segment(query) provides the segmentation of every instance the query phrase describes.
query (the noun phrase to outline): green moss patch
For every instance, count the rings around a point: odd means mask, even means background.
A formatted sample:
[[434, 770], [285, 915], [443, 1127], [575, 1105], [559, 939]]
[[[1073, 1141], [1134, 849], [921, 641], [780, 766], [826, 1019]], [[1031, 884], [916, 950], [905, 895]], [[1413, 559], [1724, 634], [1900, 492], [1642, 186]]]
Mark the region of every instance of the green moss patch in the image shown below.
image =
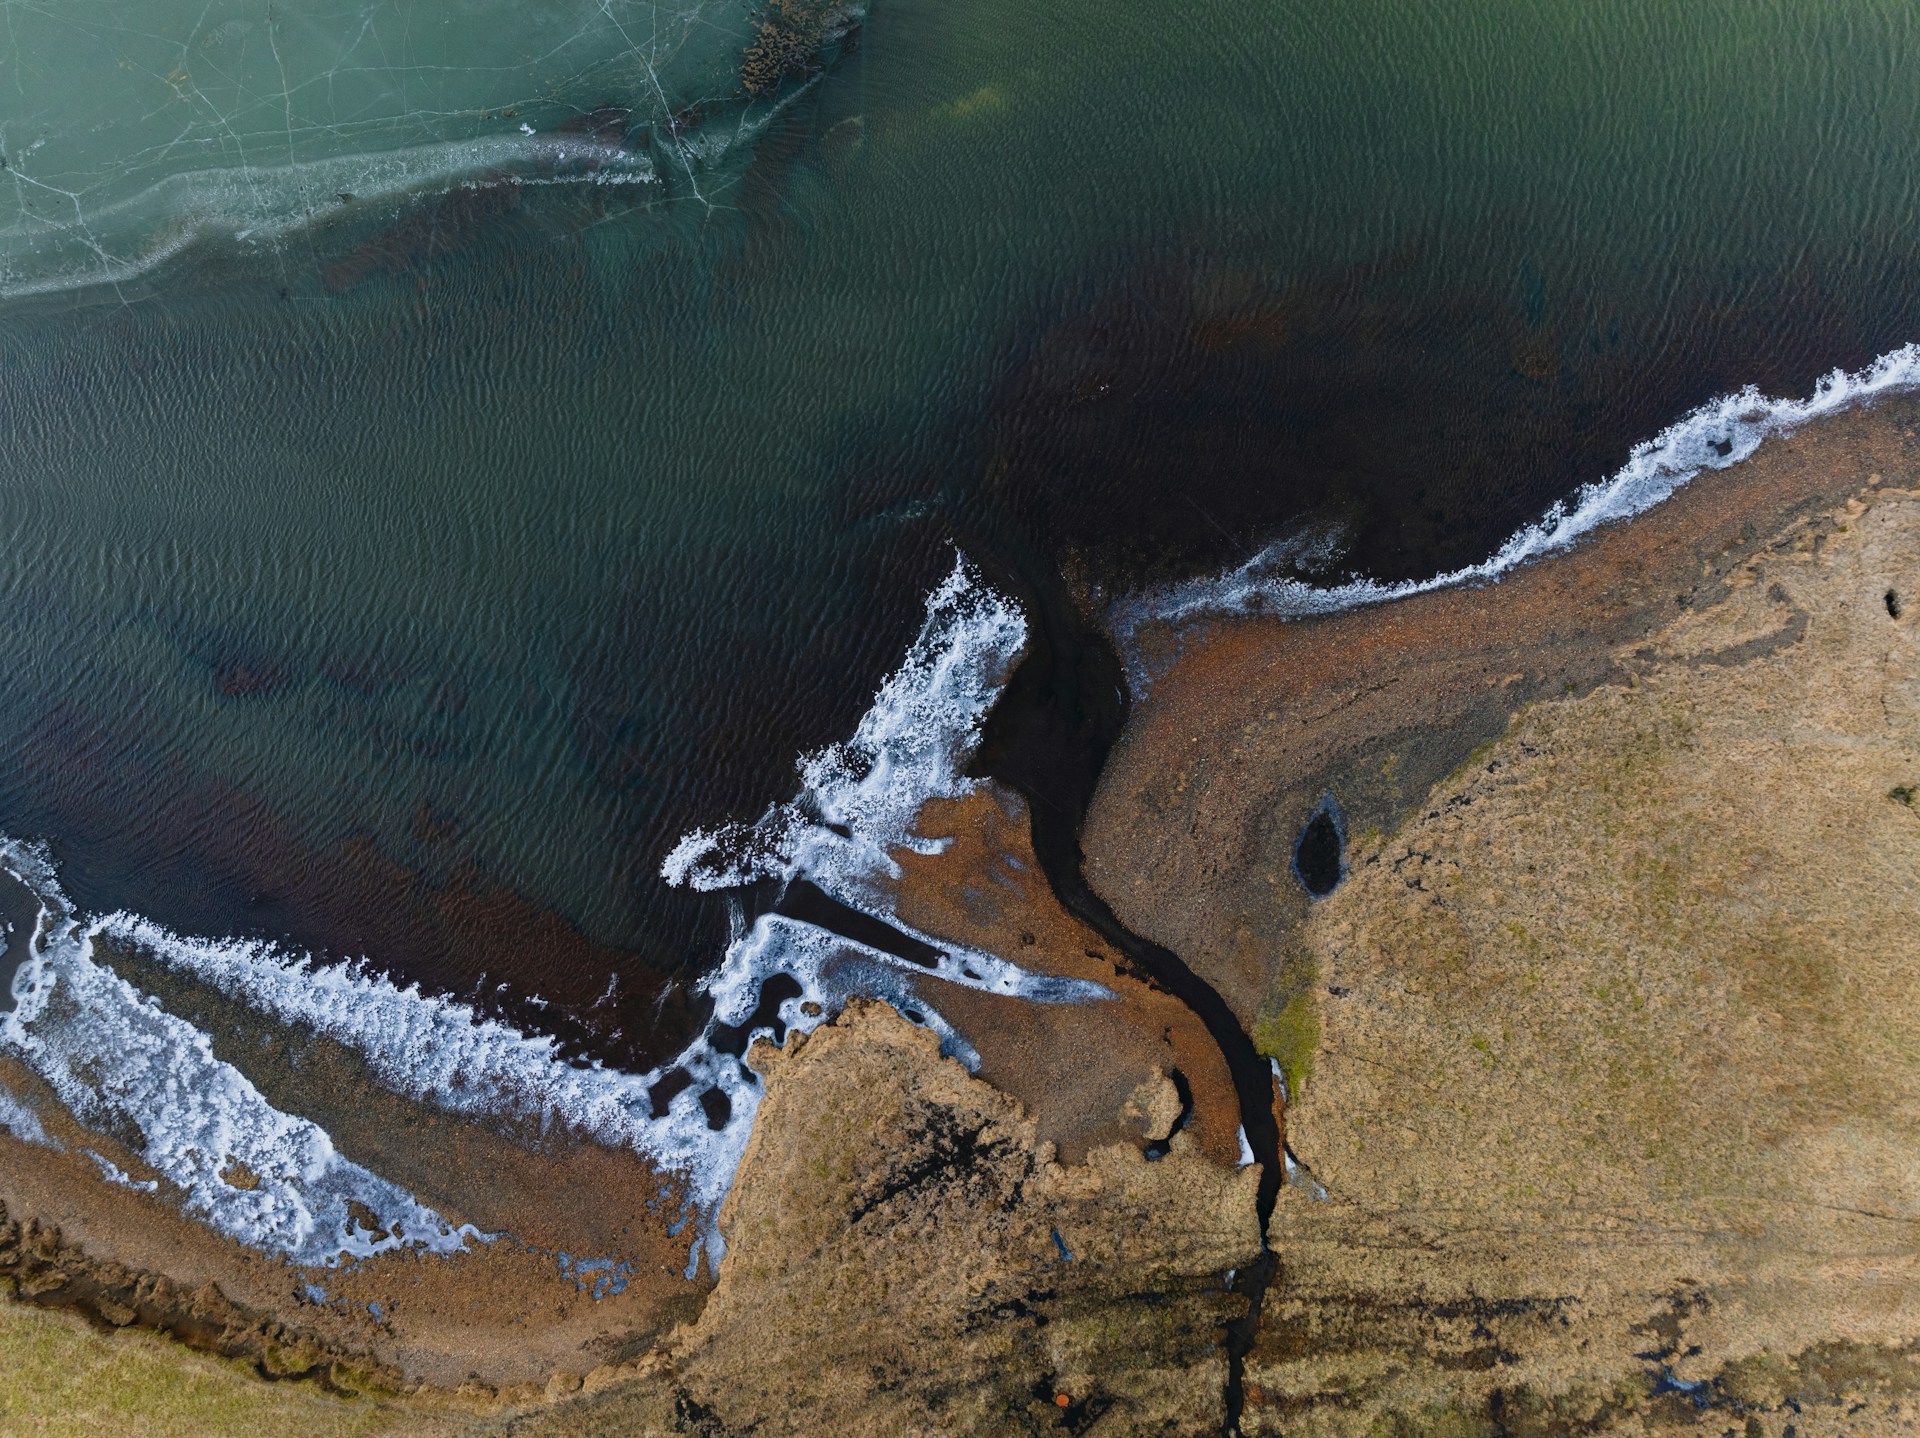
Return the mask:
[[1318, 970], [1310, 969], [1296, 975], [1276, 1001], [1254, 1024], [1251, 1035], [1258, 1050], [1278, 1062], [1284, 1079], [1289, 1102], [1298, 1102], [1309, 1083], [1322, 1032], [1313, 982]]

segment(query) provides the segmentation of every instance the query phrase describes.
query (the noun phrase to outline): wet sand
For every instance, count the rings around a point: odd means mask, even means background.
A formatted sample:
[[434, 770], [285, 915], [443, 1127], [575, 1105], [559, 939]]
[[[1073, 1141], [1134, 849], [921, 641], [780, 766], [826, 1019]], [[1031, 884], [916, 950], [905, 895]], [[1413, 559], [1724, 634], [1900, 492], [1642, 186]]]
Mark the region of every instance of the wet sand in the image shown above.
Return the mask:
[[1043, 1138], [1055, 1143], [1064, 1159], [1077, 1162], [1092, 1147], [1127, 1139], [1165, 1140], [1126, 1112], [1135, 1091], [1158, 1075], [1180, 1074], [1192, 1106], [1185, 1127], [1205, 1153], [1225, 1165], [1237, 1160], [1238, 1102], [1220, 1052], [1195, 1014], [1064, 910], [1049, 890], [1032, 850], [1024, 802], [996, 785], [985, 785], [969, 799], [932, 805], [920, 824], [924, 835], [952, 840], [939, 856], [902, 854], [897, 899], [899, 917], [938, 938], [987, 949], [1039, 972], [1101, 983], [1116, 997], [1083, 1005], [1046, 1005], [927, 982], [927, 994], [982, 1055], [979, 1077], [1028, 1106]]

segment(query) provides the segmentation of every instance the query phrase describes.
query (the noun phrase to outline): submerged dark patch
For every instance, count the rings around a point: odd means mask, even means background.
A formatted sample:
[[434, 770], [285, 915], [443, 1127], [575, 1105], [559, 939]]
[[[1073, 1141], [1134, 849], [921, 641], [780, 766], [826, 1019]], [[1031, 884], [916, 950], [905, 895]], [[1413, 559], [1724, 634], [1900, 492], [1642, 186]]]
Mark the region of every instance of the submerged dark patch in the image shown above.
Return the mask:
[[1186, 1128], [1192, 1117], [1194, 1105], [1191, 1084], [1181, 1069], [1174, 1066], [1167, 1075], [1174, 1085], [1179, 1099], [1179, 1112], [1167, 1134], [1147, 1144], [1142, 1152], [1148, 1161], [1158, 1161], [1170, 1154], [1173, 1136]]
[[803, 989], [794, 977], [785, 973], [774, 973], [762, 985], [755, 1010], [739, 1024], [716, 1023], [710, 1031], [709, 1042], [716, 1051], [736, 1057], [743, 1056], [753, 1035], [765, 1031], [776, 1045], [783, 1042], [787, 1027], [780, 1013], [783, 1003], [802, 997]]
[[651, 1115], [655, 1120], [664, 1118], [668, 1115], [673, 1098], [693, 1084], [693, 1077], [686, 1069], [676, 1066], [671, 1068], [648, 1089]]

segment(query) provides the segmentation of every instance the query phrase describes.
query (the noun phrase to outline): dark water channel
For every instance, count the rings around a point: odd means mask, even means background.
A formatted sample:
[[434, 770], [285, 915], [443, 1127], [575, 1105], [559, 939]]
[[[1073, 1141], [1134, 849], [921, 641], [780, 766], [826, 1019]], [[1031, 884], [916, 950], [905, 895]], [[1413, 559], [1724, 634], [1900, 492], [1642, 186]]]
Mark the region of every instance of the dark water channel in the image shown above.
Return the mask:
[[1174, 952], [1131, 931], [1085, 879], [1081, 834], [1107, 756], [1124, 728], [1129, 702], [1119, 658], [1106, 638], [1078, 615], [1054, 572], [1036, 567], [1006, 581], [1027, 598], [1032, 624], [1029, 648], [990, 718], [975, 770], [1017, 789], [1029, 803], [1034, 851], [1053, 893], [1063, 906], [1198, 1016], [1224, 1058], [1238, 1102], [1242, 1129], [1261, 1175], [1255, 1204], [1263, 1243], [1259, 1259], [1235, 1276], [1235, 1289], [1247, 1296], [1247, 1311], [1226, 1333], [1229, 1364], [1226, 1433], [1236, 1433], [1243, 1400], [1243, 1362], [1255, 1339], [1265, 1294], [1277, 1271], [1277, 1257], [1265, 1248], [1264, 1236], [1284, 1175], [1272, 1068], [1223, 997]]

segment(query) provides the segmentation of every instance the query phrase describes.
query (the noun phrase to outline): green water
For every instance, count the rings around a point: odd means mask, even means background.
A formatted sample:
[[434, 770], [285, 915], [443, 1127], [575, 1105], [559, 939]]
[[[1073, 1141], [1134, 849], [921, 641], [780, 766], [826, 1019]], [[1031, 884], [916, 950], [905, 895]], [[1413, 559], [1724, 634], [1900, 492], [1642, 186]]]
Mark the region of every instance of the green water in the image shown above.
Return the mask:
[[731, 76], [751, 20], [739, 6], [163, 4], [7, 4], [0, 77], [0, 515], [6, 520], [0, 634], [0, 830], [49, 837], [84, 905], [130, 904], [184, 928], [272, 934], [375, 960], [458, 993], [502, 982], [555, 1000], [541, 1021], [648, 1054], [675, 1038], [686, 979], [710, 963], [725, 930], [717, 910], [661, 890], [654, 868], [679, 832], [788, 794], [793, 756], [847, 732], [958, 543], [1010, 575], [1071, 571], [1104, 592], [1235, 561], [1306, 516], [1346, 523], [1349, 567], [1396, 578], [1469, 561], [1694, 403], [1749, 381], [1787, 394], [1920, 334], [1915, 248], [1916, 12], [1897, 4], [1201, 3], [878, 0], [820, 76], [749, 105]]

